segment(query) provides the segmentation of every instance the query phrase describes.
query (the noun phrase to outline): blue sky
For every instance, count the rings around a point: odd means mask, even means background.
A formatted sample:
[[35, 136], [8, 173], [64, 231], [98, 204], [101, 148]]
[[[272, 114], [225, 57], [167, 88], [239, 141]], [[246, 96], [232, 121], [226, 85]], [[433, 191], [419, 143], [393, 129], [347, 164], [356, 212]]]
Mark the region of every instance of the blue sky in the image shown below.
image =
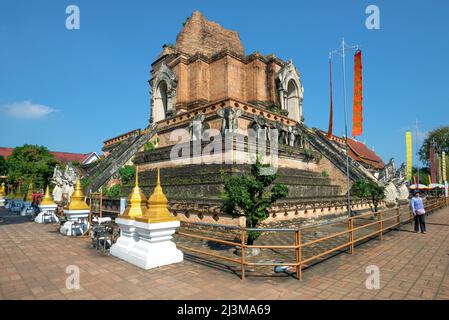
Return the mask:
[[[405, 130], [413, 127], [418, 117], [421, 136], [433, 128], [449, 123], [449, 36], [449, 2], [444, 0], [422, 1], [379, 0], [363, 1], [205, 1], [44, 1], [0, 0], [0, 146], [12, 147], [26, 143], [40, 144], [56, 151], [79, 152], [100, 151], [103, 140], [136, 128], [146, 127], [149, 116], [150, 100], [148, 84], [150, 65], [161, 51], [163, 43], [174, 43], [183, 21], [195, 10], [200, 10], [207, 18], [239, 33], [247, 55], [256, 50], [264, 54], [272, 53], [285, 60], [292, 59], [302, 75], [305, 90], [303, 110], [307, 125], [326, 129], [328, 125], [329, 99], [328, 52], [339, 47], [342, 36], [350, 44], [359, 44], [363, 47], [364, 83], [364, 133], [359, 140], [364, 141], [386, 161], [393, 156], [398, 164], [405, 160]], [[343, 134], [343, 102], [341, 84], [341, 60], [334, 60], [335, 134]], [[66, 7], [71, 4], [77, 5], [81, 12], [81, 30], [65, 29]], [[380, 30], [369, 30], [365, 27], [366, 7], [372, 3], [380, 8]], [[352, 107], [352, 54], [347, 59], [348, 88], [347, 93], [349, 112]]]

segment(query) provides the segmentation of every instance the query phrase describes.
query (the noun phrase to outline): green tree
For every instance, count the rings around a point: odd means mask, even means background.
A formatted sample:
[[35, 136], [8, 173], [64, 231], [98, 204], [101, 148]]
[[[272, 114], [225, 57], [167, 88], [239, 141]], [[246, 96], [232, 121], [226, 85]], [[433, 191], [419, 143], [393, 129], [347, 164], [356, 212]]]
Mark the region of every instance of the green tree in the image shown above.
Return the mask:
[[3, 156], [0, 156], [0, 175], [7, 175], [8, 169], [8, 167], [6, 161]]
[[385, 198], [385, 188], [379, 185], [373, 181], [359, 180], [354, 183], [352, 187], [351, 192], [352, 195], [361, 198], [368, 198], [371, 200], [374, 207], [374, 211], [377, 212], [379, 202]]
[[[241, 175], [230, 177], [223, 176], [224, 182], [224, 200], [221, 207], [224, 212], [234, 217], [246, 216], [246, 228], [255, 228], [263, 221], [269, 217], [269, 209], [278, 199], [285, 198], [288, 193], [288, 187], [282, 184], [277, 184], [272, 187], [270, 191], [266, 190], [273, 183], [277, 176], [276, 174], [268, 175], [261, 174], [262, 167], [267, 169], [268, 165], [263, 165], [257, 160], [251, 167], [251, 175]], [[254, 231], [248, 232], [247, 244], [252, 245], [256, 239], [260, 236], [260, 232]]]
[[122, 185], [127, 185], [131, 183], [134, 179], [136, 171], [136, 167], [135, 166], [131, 166], [127, 165], [119, 169], [119, 173], [120, 179]]
[[117, 184], [110, 187], [111, 188], [103, 187], [103, 195], [108, 196], [106, 197], [114, 198], [119, 196], [120, 195], [121, 187], [119, 184]]
[[77, 161], [72, 161], [71, 163], [73, 167], [78, 169], [81, 168], [81, 163]]
[[427, 137], [424, 141], [419, 151], [420, 160], [428, 166], [430, 165], [429, 154], [429, 148], [434, 142], [436, 153], [437, 151], [440, 155], [443, 150], [449, 155], [449, 126], [444, 126], [446, 127], [441, 127], [434, 130], [430, 131]]
[[42, 146], [32, 145], [27, 144], [20, 147], [16, 147], [13, 151], [12, 155], [8, 157], [6, 161], [8, 169], [8, 178], [10, 182], [15, 183], [21, 182], [26, 183], [33, 181], [35, 187], [39, 188], [43, 188], [45, 184], [49, 181], [53, 173], [54, 167], [59, 163], [55, 160], [53, 155], [49, 153], [48, 149]]
[[156, 145], [159, 141], [159, 139], [157, 138], [153, 141], [155, 142], [150, 141], [146, 142], [144, 146], [144, 151], [151, 151], [155, 149]]

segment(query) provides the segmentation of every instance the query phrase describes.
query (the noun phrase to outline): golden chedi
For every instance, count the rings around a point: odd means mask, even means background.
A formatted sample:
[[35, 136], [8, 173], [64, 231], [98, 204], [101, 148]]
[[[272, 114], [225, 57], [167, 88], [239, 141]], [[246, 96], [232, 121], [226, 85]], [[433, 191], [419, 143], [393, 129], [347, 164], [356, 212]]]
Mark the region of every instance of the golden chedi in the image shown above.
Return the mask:
[[65, 209], [68, 210], [88, 210], [90, 209], [84, 199], [85, 198], [84, 193], [82, 189], [81, 184], [79, 179], [77, 179], [77, 180], [74, 193], [72, 195], [71, 200], [69, 204]]
[[129, 204], [120, 218], [127, 219], [135, 219], [136, 217], [143, 216], [147, 208], [147, 199], [139, 186], [138, 177], [138, 173], [136, 169], [135, 180], [135, 185], [129, 197]]
[[15, 191], [14, 195], [14, 199], [24, 200], [23, 199], [23, 195], [21, 190], [21, 186], [20, 183], [19, 183]]
[[52, 198], [49, 190], [49, 186], [47, 184], [46, 189], [46, 190], [43, 198], [40, 204], [41, 205], [55, 205], [55, 204]]
[[0, 197], [4, 197], [6, 195], [5, 190], [5, 183], [2, 183], [0, 187]]
[[32, 202], [33, 200], [33, 184], [34, 183], [30, 182], [28, 188], [25, 198], [25, 202]]
[[5, 190], [5, 185], [3, 182], [0, 186], [0, 207], [4, 207], [5, 203], [5, 195], [6, 197]]
[[148, 223], [156, 223], [163, 222], [178, 221], [179, 219], [173, 216], [168, 209], [168, 201], [164, 193], [160, 184], [160, 172], [158, 167], [157, 172], [157, 183], [153, 193], [148, 200], [148, 207], [145, 212], [144, 216], [135, 218], [136, 221]]

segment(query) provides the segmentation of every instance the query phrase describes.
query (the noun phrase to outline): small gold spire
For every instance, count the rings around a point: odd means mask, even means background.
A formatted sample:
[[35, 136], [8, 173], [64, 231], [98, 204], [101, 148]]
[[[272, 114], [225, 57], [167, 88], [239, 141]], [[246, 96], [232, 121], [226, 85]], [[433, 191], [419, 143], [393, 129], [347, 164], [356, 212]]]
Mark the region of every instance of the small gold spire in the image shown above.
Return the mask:
[[34, 183], [30, 182], [28, 188], [25, 198], [25, 201], [28, 202], [32, 202], [33, 200], [33, 184]]
[[23, 199], [23, 195], [21, 191], [21, 184], [19, 183], [15, 191], [14, 195], [14, 199], [24, 200]]
[[69, 204], [66, 208], [68, 210], [89, 210], [89, 206], [87, 204], [84, 199], [84, 193], [82, 189], [81, 184], [79, 179], [77, 179], [77, 180], [74, 193], [72, 195], [71, 200]]
[[147, 199], [139, 186], [138, 177], [138, 172], [136, 168], [135, 181], [135, 185], [129, 197], [129, 204], [120, 218], [129, 219], [135, 219], [135, 217], [142, 216], [145, 212], [147, 208]]
[[154, 223], [174, 221], [178, 221], [179, 219], [173, 216], [168, 209], [168, 201], [166, 197], [160, 184], [160, 172], [158, 167], [157, 172], [157, 183], [153, 193], [148, 200], [148, 208], [143, 216], [135, 218], [136, 221], [148, 223]]
[[0, 197], [4, 197], [6, 195], [5, 190], [5, 183], [3, 182], [0, 187]]
[[47, 184], [45, 194], [41, 202], [41, 205], [55, 205], [55, 204], [50, 194], [49, 188], [49, 184], [48, 186]]

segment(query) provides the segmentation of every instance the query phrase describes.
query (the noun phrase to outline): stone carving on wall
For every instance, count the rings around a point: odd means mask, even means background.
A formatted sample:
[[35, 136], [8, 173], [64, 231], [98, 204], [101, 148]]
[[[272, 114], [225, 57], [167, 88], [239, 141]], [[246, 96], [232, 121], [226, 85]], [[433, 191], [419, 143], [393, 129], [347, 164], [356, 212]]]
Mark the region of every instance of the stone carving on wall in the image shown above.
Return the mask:
[[269, 121], [265, 118], [264, 117], [259, 115], [254, 115], [254, 120], [250, 126], [250, 128], [256, 132], [261, 136], [259, 137], [263, 137], [268, 141], [272, 140], [271, 139], [271, 126], [272, 126]]
[[262, 116], [256, 115], [254, 117], [254, 121], [250, 124], [249, 128], [257, 132], [263, 131], [262, 135], [269, 141], [271, 138], [271, 129], [278, 129], [278, 143], [287, 145], [293, 147], [304, 148], [304, 140], [300, 129], [296, 126], [285, 126], [278, 122], [273, 122], [269, 121]]
[[278, 131], [278, 143], [281, 144], [289, 145], [289, 135], [288, 128], [284, 125], [278, 122], [275, 122], [274, 126]]
[[206, 116], [202, 115], [197, 115], [191, 120], [189, 124], [189, 128], [190, 140], [193, 141], [204, 139], [208, 139], [210, 137], [206, 136], [202, 137], [205, 133], [210, 127], [208, 122], [204, 122]]
[[296, 138], [293, 127], [292, 126], [288, 126], [287, 128], [288, 132], [288, 145], [292, 147], [294, 147], [296, 142]]
[[238, 109], [228, 108], [224, 108], [216, 112], [222, 119], [222, 134], [224, 134], [228, 132], [237, 132], [238, 128], [238, 123], [237, 119], [242, 115], [242, 110]]
[[293, 146], [296, 147], [301, 148], [305, 148], [305, 140], [301, 130], [296, 126], [294, 127], [292, 127], [292, 133], [293, 133], [295, 137]]

